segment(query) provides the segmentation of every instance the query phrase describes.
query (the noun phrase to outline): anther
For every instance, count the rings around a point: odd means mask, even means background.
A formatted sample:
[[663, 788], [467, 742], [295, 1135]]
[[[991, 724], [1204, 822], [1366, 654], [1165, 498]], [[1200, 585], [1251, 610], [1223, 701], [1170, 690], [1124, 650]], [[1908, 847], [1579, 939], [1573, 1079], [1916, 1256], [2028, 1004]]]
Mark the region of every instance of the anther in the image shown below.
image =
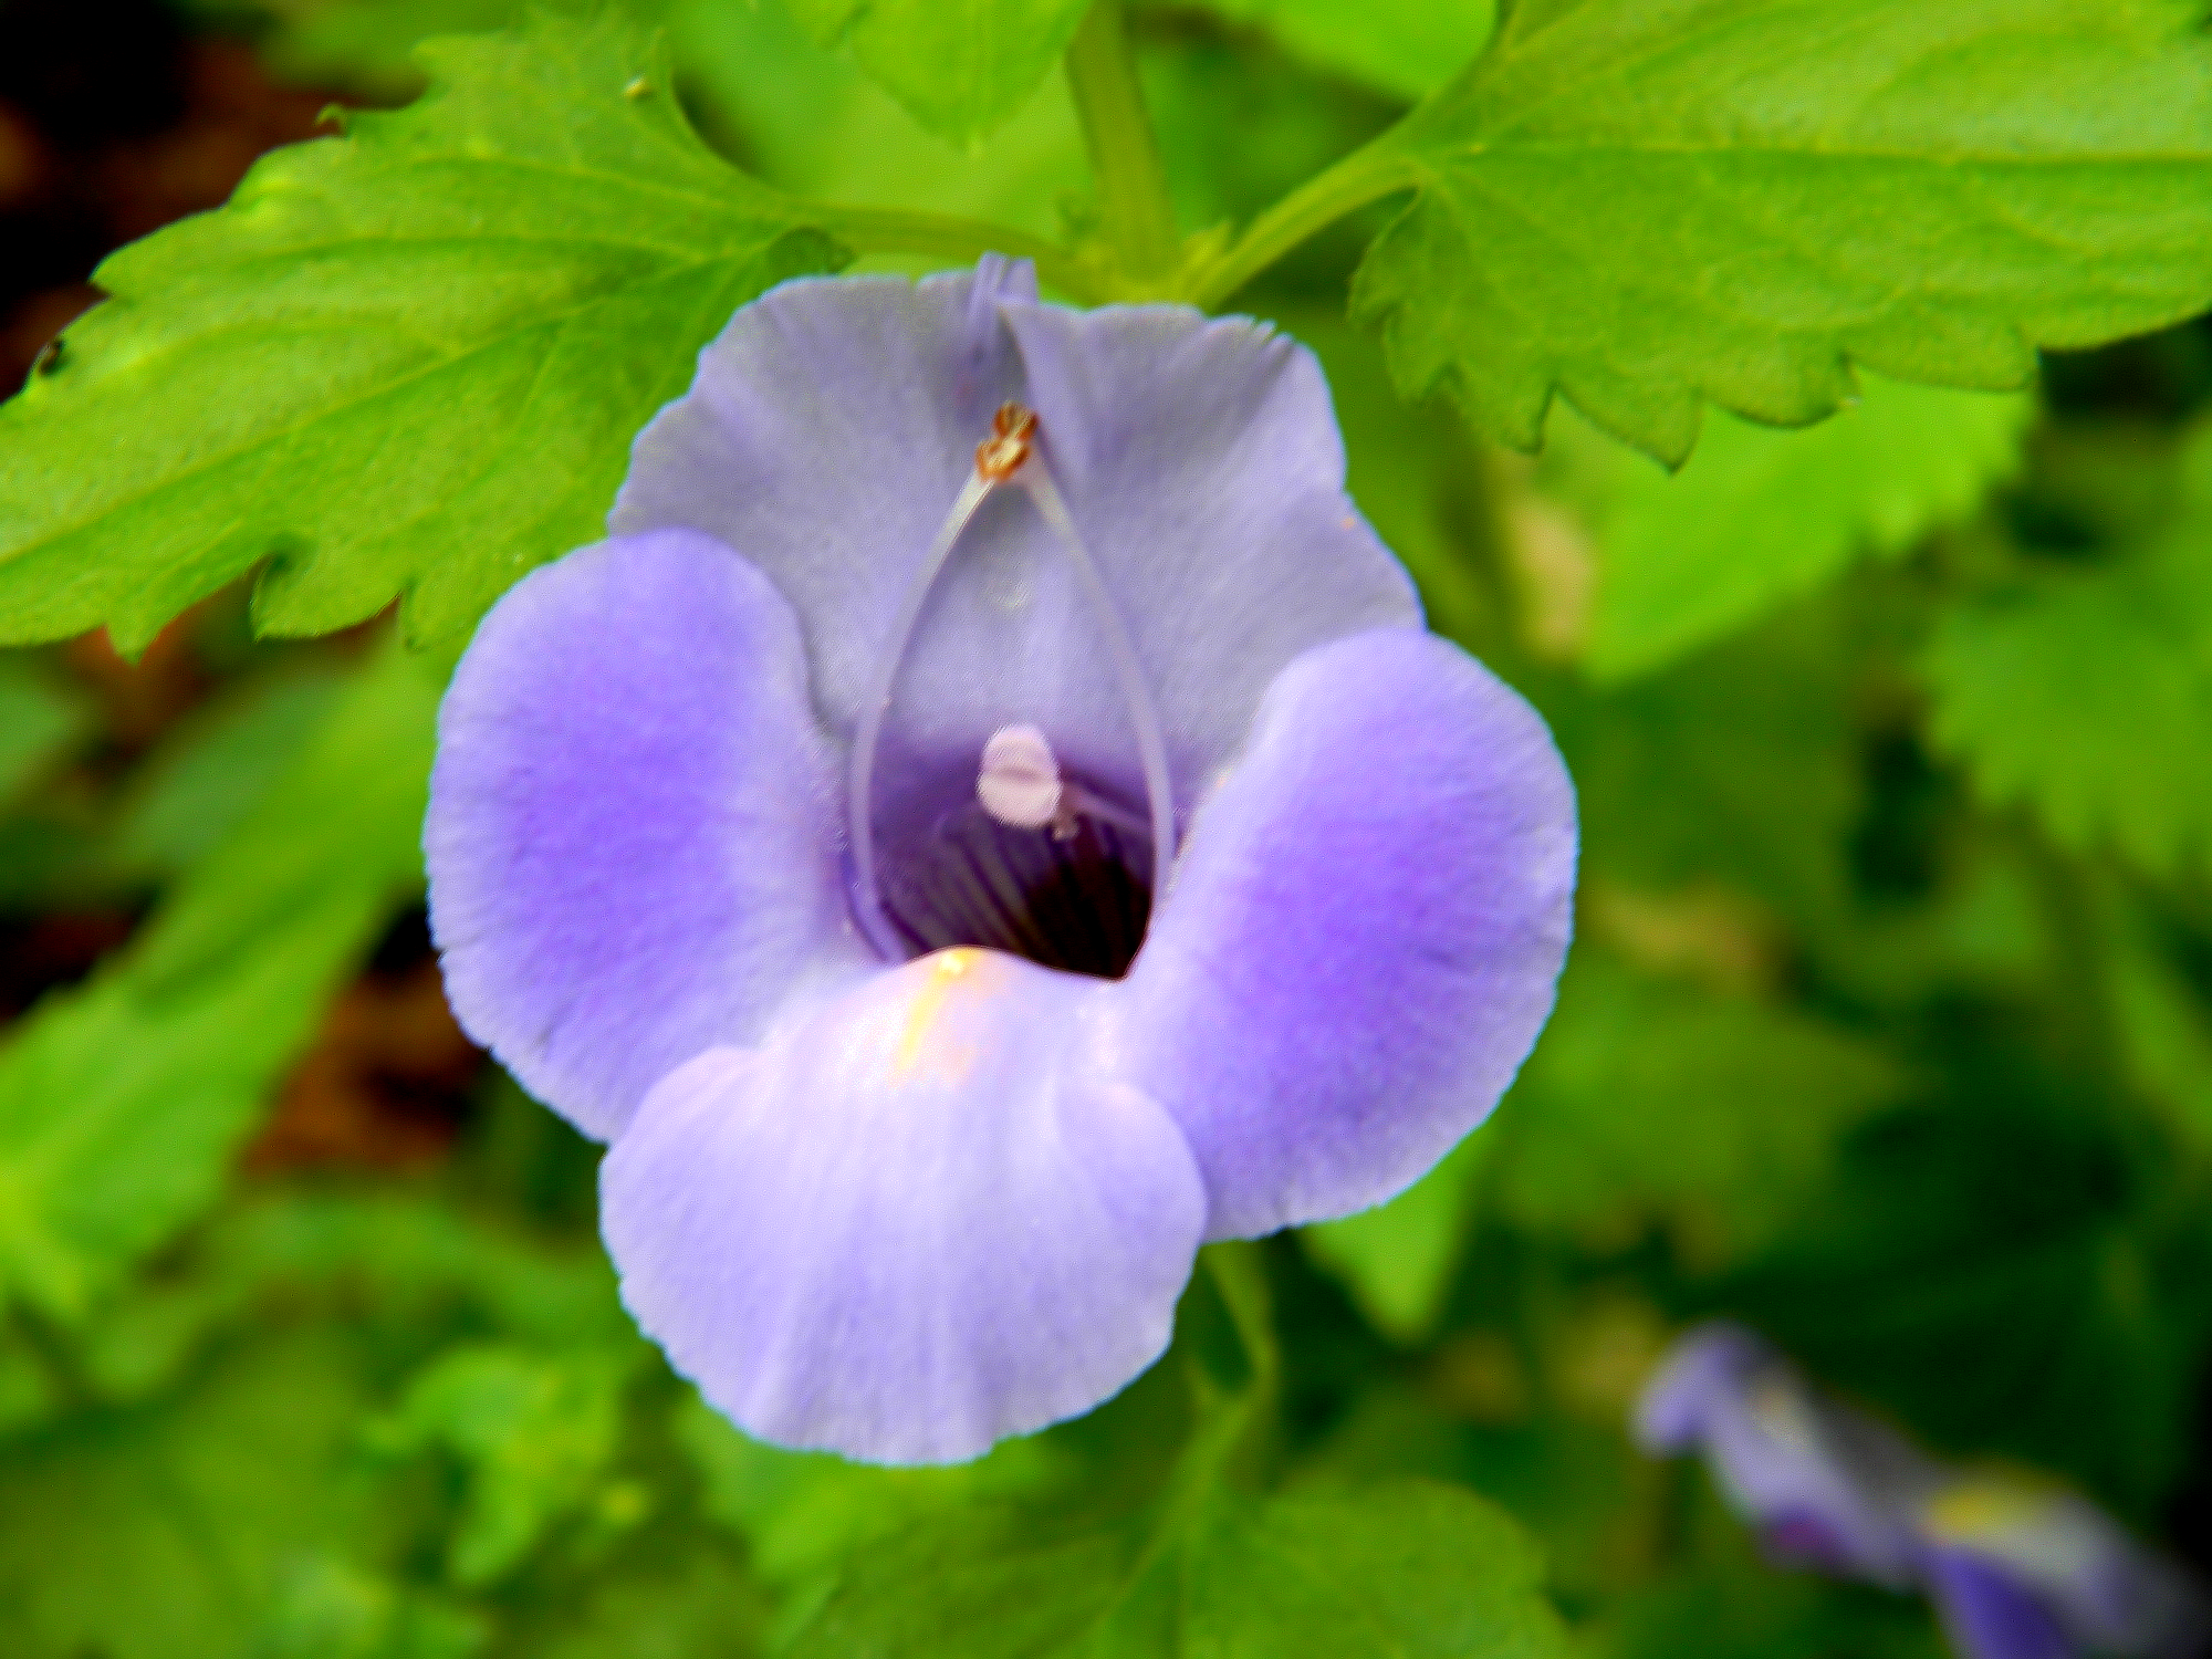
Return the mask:
[[1031, 454], [1036, 422], [1035, 414], [1017, 402], [1003, 403], [994, 415], [992, 435], [977, 446], [975, 464], [977, 475], [990, 483], [1004, 483], [1018, 473]]
[[1002, 823], [1026, 830], [1055, 826], [1063, 815], [1065, 793], [1055, 755], [1043, 733], [1032, 725], [1013, 725], [997, 730], [984, 745], [976, 787], [978, 799], [990, 815]]

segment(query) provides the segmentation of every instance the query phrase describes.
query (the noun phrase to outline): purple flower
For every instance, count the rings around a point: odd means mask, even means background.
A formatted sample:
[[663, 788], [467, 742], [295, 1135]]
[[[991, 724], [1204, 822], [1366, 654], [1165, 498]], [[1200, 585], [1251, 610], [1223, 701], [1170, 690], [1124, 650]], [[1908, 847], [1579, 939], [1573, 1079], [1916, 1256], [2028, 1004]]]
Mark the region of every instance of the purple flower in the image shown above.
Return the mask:
[[602, 1167], [603, 1224], [630, 1310], [714, 1405], [762, 1438], [892, 1462], [956, 1460], [1097, 1403], [1158, 1357], [1199, 1244], [1356, 1211], [1404, 1188], [1490, 1111], [1547, 1018], [1566, 945], [1576, 846], [1571, 790], [1543, 725], [1521, 699], [1456, 648], [1423, 632], [1409, 581], [1345, 496], [1340, 441], [1313, 359], [1265, 327], [1166, 306], [1075, 312], [1037, 303], [1027, 267], [988, 260], [972, 275], [792, 283], [740, 311], [702, 356], [694, 388], [647, 427], [603, 542], [526, 577], [487, 617], [445, 701], [427, 836], [434, 925], [456, 1012], [529, 1088], [611, 1148]]
[[1757, 1527], [1770, 1553], [1784, 1561], [1901, 1589], [1914, 1578], [1918, 1546], [1904, 1516], [1942, 1484], [1935, 1466], [1884, 1426], [1816, 1397], [1796, 1370], [1751, 1331], [1721, 1323], [1703, 1328], [1683, 1339], [1644, 1391], [1636, 1419], [1638, 1438], [1649, 1451], [1673, 1453], [1701, 1447], [1724, 1495]]
[[1789, 1362], [1743, 1328], [1717, 1322], [1685, 1335], [1644, 1392], [1635, 1426], [1642, 1443], [1656, 1453], [1702, 1449], [1720, 1487], [1778, 1560], [1902, 1589], [1917, 1583], [1935, 1602], [1956, 1650], [1967, 1659], [2072, 1659], [2086, 1651], [2164, 1659], [2201, 1651], [2209, 1627], [2198, 1589], [2175, 1569], [2143, 1551], [2093, 1506], [2060, 1490], [2002, 1472], [1955, 1470], [1930, 1459], [1881, 1424], [1819, 1395]]

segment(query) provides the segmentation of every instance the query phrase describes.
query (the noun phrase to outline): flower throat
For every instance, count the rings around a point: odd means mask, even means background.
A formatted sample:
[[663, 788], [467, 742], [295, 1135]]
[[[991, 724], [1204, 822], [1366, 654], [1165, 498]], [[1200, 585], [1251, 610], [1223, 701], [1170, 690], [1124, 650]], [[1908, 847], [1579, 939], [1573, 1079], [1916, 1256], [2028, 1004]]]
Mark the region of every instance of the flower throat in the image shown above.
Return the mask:
[[[1001, 949], [1055, 969], [1118, 978], [1141, 945], [1153, 902], [1164, 890], [1176, 851], [1174, 810], [1163, 726], [1130, 637], [1041, 453], [1036, 415], [1018, 404], [1002, 404], [975, 453], [975, 465], [908, 584], [861, 710], [850, 752], [848, 798], [854, 915], [866, 936], [888, 961], [961, 945]], [[1145, 812], [1133, 811], [1098, 784], [1064, 771], [1046, 733], [1029, 724], [1004, 726], [981, 742], [972, 796], [937, 820], [922, 846], [886, 863], [879, 855], [872, 819], [876, 762], [897, 674], [928, 599], [977, 510], [996, 489], [1023, 489], [1066, 553], [1098, 627], [1132, 729], [1146, 793]]]

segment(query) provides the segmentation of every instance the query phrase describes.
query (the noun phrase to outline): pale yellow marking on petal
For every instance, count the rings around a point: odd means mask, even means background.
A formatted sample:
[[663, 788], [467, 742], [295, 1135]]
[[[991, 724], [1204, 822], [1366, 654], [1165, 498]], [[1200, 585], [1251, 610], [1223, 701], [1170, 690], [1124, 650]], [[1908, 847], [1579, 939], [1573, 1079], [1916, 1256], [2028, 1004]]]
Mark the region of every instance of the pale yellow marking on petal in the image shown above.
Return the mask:
[[1984, 1479], [1962, 1480], [1926, 1502], [1923, 1512], [1923, 1523], [1940, 1538], [1964, 1542], [1991, 1539], [2045, 1517], [2050, 1509], [2050, 1494], [2038, 1486], [2022, 1480]]
[[892, 1065], [892, 1080], [907, 1084], [926, 1067], [933, 1080], [953, 1086], [965, 1081], [981, 1052], [975, 1042], [950, 1040], [939, 1027], [946, 1006], [957, 994], [970, 996], [993, 994], [1002, 981], [988, 951], [969, 947], [956, 947], [938, 951], [924, 960], [928, 970], [927, 980], [909, 1004]]

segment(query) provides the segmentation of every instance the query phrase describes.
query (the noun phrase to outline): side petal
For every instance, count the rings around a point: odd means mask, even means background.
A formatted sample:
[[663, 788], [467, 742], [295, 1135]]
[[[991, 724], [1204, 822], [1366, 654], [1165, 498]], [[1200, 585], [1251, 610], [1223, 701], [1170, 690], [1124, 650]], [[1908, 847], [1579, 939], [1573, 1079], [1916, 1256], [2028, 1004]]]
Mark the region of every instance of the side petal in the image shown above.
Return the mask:
[[757, 569], [702, 535], [669, 530], [587, 548], [525, 578], [488, 615], [456, 672], [443, 704], [425, 838], [432, 924], [456, 1015], [532, 1091], [594, 1137], [617, 1135], [659, 1077], [712, 1045], [753, 1040], [775, 1011], [810, 981], [867, 961], [853, 932], [840, 879], [835, 757], [808, 709], [802, 654], [789, 609]]
[[952, 950], [881, 972], [750, 1051], [711, 1051], [660, 1084], [602, 1166], [602, 1221], [629, 1310], [712, 1403], [758, 1438], [885, 1463], [951, 1462], [1091, 1407], [1122, 1387], [1164, 1352], [1203, 1225], [1203, 1194], [1187, 1147], [1166, 1114], [1133, 1089], [1102, 1081], [1077, 1057], [1101, 983], [1057, 975], [996, 952]]
[[1372, 1206], [1405, 1188], [1488, 1114], [1512, 1078], [1549, 1012], [1569, 938], [1577, 844], [1572, 788], [1543, 722], [1516, 694], [1450, 643], [1412, 629], [1387, 629], [1331, 643], [1298, 657], [1267, 691], [1249, 750], [1199, 814], [1173, 885], [1118, 1000], [1125, 1074], [1170, 1110], [1189, 1139], [1207, 1184], [1211, 1237], [1248, 1237]]

